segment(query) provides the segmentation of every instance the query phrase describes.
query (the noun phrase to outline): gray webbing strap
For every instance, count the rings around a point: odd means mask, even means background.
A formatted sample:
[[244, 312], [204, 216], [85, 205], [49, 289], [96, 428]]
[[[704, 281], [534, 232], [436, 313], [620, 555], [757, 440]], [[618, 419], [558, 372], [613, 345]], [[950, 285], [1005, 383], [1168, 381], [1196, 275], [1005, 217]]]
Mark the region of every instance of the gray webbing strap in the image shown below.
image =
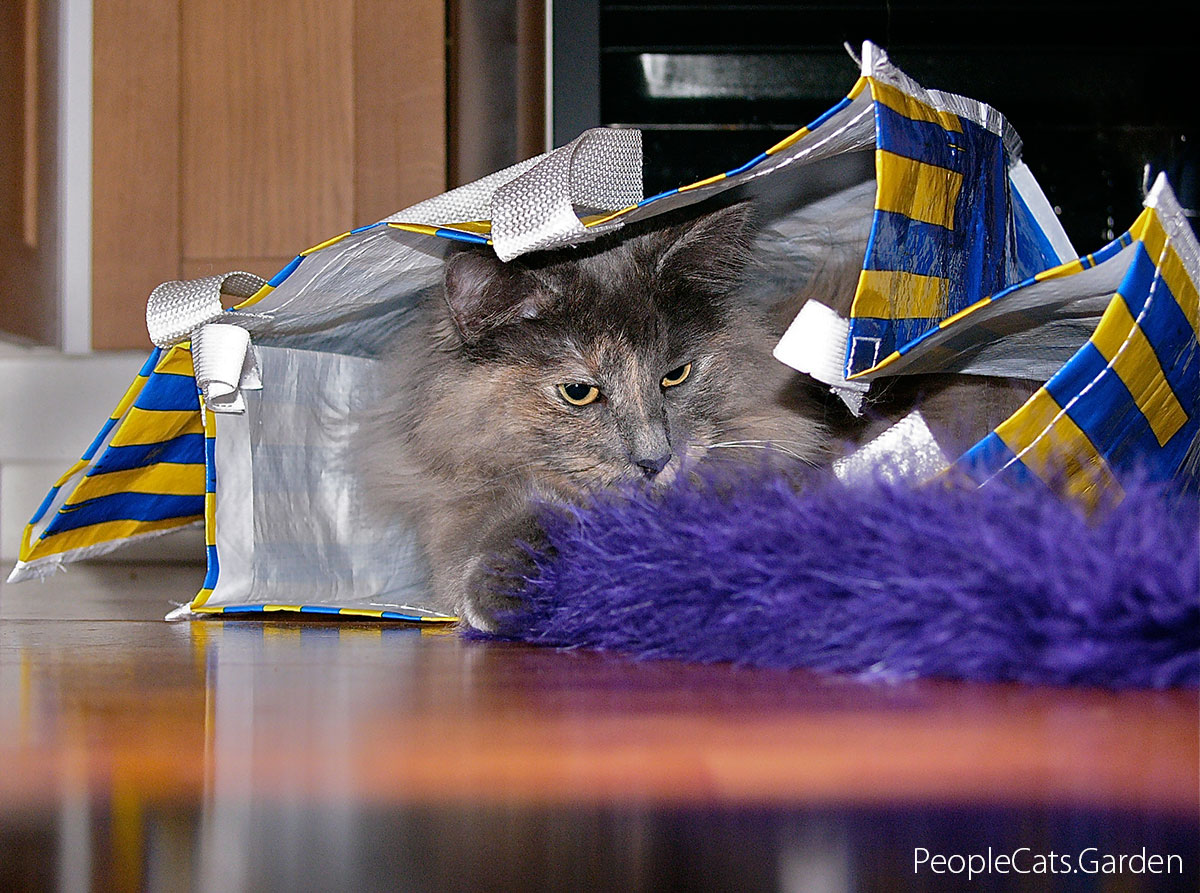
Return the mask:
[[196, 381], [204, 395], [206, 406], [216, 412], [243, 412], [245, 408], [241, 390], [261, 388], [261, 380], [249, 333], [242, 325], [257, 317], [253, 314], [224, 310], [221, 301], [222, 293], [241, 298], [252, 297], [267, 281], [253, 274], [239, 271], [194, 280], [166, 282], [155, 288], [147, 301], [147, 326], [153, 343], [163, 349], [190, 339], [193, 365]]
[[506, 261], [528, 252], [578, 243], [619, 227], [619, 222], [586, 229], [574, 209], [581, 208], [597, 211], [618, 210], [640, 202], [643, 196], [641, 131], [629, 129], [597, 128], [586, 131], [564, 147], [528, 160], [394, 214], [386, 222], [402, 222], [437, 226], [473, 220], [491, 219], [493, 247], [500, 258]]
[[220, 319], [225, 322], [234, 323], [244, 315], [225, 311], [221, 302], [221, 294], [248, 299], [267, 284], [266, 280], [251, 273], [235, 271], [218, 275], [191, 280], [171, 281], [160, 284], [152, 291], [147, 304], [146, 319], [150, 338], [156, 346], [166, 348], [188, 339], [199, 326]]

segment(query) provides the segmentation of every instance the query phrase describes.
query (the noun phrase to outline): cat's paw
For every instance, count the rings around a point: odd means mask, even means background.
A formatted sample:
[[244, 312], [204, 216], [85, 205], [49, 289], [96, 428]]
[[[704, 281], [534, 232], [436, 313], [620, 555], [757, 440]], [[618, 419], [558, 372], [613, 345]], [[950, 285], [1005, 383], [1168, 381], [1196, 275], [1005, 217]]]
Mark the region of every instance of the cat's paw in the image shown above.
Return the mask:
[[512, 554], [501, 557], [496, 556], [478, 558], [467, 575], [465, 582], [465, 598], [462, 611], [463, 619], [472, 627], [490, 633], [501, 633], [520, 622], [520, 616], [527, 603], [518, 595], [524, 578], [534, 567], [531, 559], [520, 560]]
[[520, 594], [524, 582], [537, 568], [529, 549], [544, 547], [544, 534], [532, 518], [522, 517], [496, 525], [485, 537], [478, 556], [471, 562], [464, 579], [464, 601], [461, 613], [465, 621], [474, 628], [491, 633], [501, 633], [519, 623], [522, 611], [529, 607]]

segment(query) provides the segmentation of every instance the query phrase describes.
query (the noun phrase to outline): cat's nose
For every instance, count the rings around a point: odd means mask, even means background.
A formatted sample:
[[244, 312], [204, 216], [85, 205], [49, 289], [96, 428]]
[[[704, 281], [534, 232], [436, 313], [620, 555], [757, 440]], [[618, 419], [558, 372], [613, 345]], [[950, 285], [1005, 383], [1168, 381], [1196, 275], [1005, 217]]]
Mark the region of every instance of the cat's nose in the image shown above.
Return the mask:
[[642, 471], [647, 478], [652, 478], [662, 471], [672, 457], [669, 452], [660, 456], [654, 457], [634, 457], [633, 461]]

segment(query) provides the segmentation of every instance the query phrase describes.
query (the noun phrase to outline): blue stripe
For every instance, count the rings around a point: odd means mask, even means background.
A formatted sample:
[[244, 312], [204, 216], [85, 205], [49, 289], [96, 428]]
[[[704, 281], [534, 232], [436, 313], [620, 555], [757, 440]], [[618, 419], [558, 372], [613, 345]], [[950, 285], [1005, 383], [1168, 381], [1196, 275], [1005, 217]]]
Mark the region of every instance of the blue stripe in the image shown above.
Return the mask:
[[656, 201], [678, 193], [680, 188], [675, 188], [660, 193], [656, 195], [643, 199], [638, 203], [637, 207], [641, 207]]
[[152, 374], [164, 350], [156, 347], [152, 351], [137, 375], [148, 378]]
[[[847, 375], [864, 371], [897, 350], [897, 344], [906, 344], [929, 331], [936, 328], [938, 320], [931, 318], [919, 318], [891, 320], [867, 317], [855, 317], [850, 320], [850, 329], [847, 341], [847, 364], [849, 364], [852, 348], [854, 348], [854, 367], [847, 366]], [[855, 347], [855, 338], [878, 338], [880, 342], [876, 360], [871, 358], [874, 351], [865, 351], [862, 345]]]
[[120, 419], [109, 418], [103, 425], [100, 431], [89, 446], [84, 452], [81, 458], [86, 461], [90, 461], [112, 430], [118, 423]]
[[188, 375], [157, 372], [150, 377], [135, 400], [133, 405], [141, 409], [173, 411], [199, 410], [198, 390], [194, 378]]
[[216, 494], [215, 438], [206, 436], [204, 446], [205, 470], [205, 492]]
[[849, 106], [853, 100], [849, 97], [844, 97], [841, 101], [823, 113], [805, 128], [810, 132], [815, 130], [837, 114]]
[[219, 564], [216, 545], [206, 545], [206, 554], [207, 566], [206, 575], [201, 588], [212, 590], [216, 588], [219, 577]]
[[324, 606], [315, 606], [305, 605], [300, 607], [300, 613], [308, 613], [332, 615], [336, 615], [340, 614], [340, 609], [336, 607]]
[[1143, 243], [1139, 242], [1134, 249], [1133, 257], [1117, 290], [1124, 299], [1132, 315], [1136, 318], [1142, 310], [1157, 275], [1156, 263], [1150, 258]]
[[462, 232], [457, 230], [440, 228], [435, 231], [436, 236], [447, 239], [475, 244], [481, 244], [486, 245], [488, 242], [488, 238], [479, 234]]
[[29, 523], [35, 524], [39, 522], [55, 499], [61, 488], [54, 485], [36, 510]]
[[956, 466], [980, 483], [986, 480], [1007, 462], [1015, 458], [1015, 454], [1011, 451], [998, 435], [992, 432], [964, 453], [956, 462]]
[[[947, 130], [937, 123], [913, 120], [877, 101], [875, 108], [878, 148], [898, 155], [960, 173], [964, 173], [965, 155], [960, 133]], [[999, 137], [984, 130], [998, 142]]]
[[980, 484], [985, 483], [993, 477], [999, 475], [1004, 479], [1023, 485], [1038, 479], [1023, 462], [1016, 458], [1015, 454], [996, 433], [992, 432], [971, 448], [954, 465]]
[[742, 165], [724, 173], [726, 177], [733, 177], [749, 170], [763, 161], [770, 157], [764, 152], [753, 158]]
[[1066, 258], [1059, 258], [1042, 227], [1038, 224], [1034, 215], [1020, 194], [1016, 189], [1011, 189], [1011, 206], [1014, 228], [1014, 257], [1018, 274], [1023, 277], [1029, 277], [1064, 262]]
[[948, 316], [1024, 277], [1011, 260], [1008, 241], [1010, 217], [1007, 159], [1001, 141], [989, 132], [970, 121], [962, 120], [963, 140], [969, 147], [962, 186], [956, 202], [955, 225], [951, 263]]
[[304, 260], [303, 256], [298, 255], [271, 279], [267, 283], [272, 287], [277, 287], [283, 283], [300, 264]]
[[132, 469], [162, 463], [198, 464], [205, 461], [204, 434], [185, 434], [161, 443], [112, 447], [108, 447], [92, 469], [92, 473], [99, 473]]
[[413, 622], [419, 622], [425, 619], [419, 616], [400, 614], [402, 613], [387, 611], [383, 611], [381, 614], [381, 619], [398, 620]]
[[263, 613], [265, 610], [265, 605], [260, 604], [258, 605], [232, 605], [223, 607], [222, 612], [228, 614], [255, 613]]
[[126, 493], [118, 493], [92, 499], [74, 506], [63, 505], [42, 534], [42, 539], [53, 534], [115, 520], [157, 521], [203, 515], [203, 496]]
[[1103, 356], [1089, 341], [1044, 385], [1059, 406], [1066, 408], [1074, 400], [1067, 410], [1067, 415], [1075, 422], [1110, 465], [1115, 468], [1127, 468], [1161, 452], [1158, 442], [1146, 418], [1138, 408], [1132, 394], [1114, 371], [1108, 368]]
[[896, 350], [902, 355], [906, 354], [920, 346], [924, 341], [934, 337], [944, 331], [935, 324], [934, 327], [924, 332], [917, 337], [899, 346]]
[[[915, 247], [928, 246], [935, 247], [950, 241], [951, 231], [938, 225], [915, 220], [899, 213], [876, 209], [863, 267], [868, 270], [900, 271], [929, 276], [948, 277], [953, 271], [949, 268], [947, 252], [935, 250], [911, 250]], [[895, 246], [895, 251], [875, 248], [875, 239], [882, 239], [882, 246]]]
[[350, 235], [356, 235], [369, 230], [376, 228], [387, 226], [386, 220], [366, 225], [350, 230]]

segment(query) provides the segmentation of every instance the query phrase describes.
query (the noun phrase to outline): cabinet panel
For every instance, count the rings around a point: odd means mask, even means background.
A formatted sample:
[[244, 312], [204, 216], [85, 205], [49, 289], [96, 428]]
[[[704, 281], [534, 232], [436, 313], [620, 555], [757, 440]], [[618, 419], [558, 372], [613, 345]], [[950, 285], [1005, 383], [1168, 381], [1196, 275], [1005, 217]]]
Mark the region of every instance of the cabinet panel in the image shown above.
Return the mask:
[[371, 222], [446, 189], [445, 0], [409, 0], [401, 7], [387, 0], [282, 0], [276, 4], [252, 0], [113, 0], [96, 6], [94, 272], [94, 345], [101, 348], [148, 346], [143, 318], [146, 296], [159, 281], [243, 269], [270, 277], [302, 250], [357, 225]]
[[92, 339], [94, 348], [148, 347], [144, 318], [145, 299], [158, 283], [181, 276], [179, 168], [179, 12], [176, 4], [142, 0], [111, 0], [94, 5], [93, 92]]
[[48, 0], [24, 0], [0, 4], [0, 120], [5, 123], [0, 129], [0, 332], [37, 342], [55, 343], [59, 338], [57, 242], [59, 222], [56, 199], [57, 180], [54, 166], [57, 134], [55, 94], [56, 80], [57, 4]]
[[252, 0], [183, 0], [182, 10], [182, 166], [183, 255], [185, 259], [292, 254], [346, 228], [353, 199], [354, 119], [353, 62], [354, 3], [349, 0], [293, 0], [283, 3], [263, 3]]

